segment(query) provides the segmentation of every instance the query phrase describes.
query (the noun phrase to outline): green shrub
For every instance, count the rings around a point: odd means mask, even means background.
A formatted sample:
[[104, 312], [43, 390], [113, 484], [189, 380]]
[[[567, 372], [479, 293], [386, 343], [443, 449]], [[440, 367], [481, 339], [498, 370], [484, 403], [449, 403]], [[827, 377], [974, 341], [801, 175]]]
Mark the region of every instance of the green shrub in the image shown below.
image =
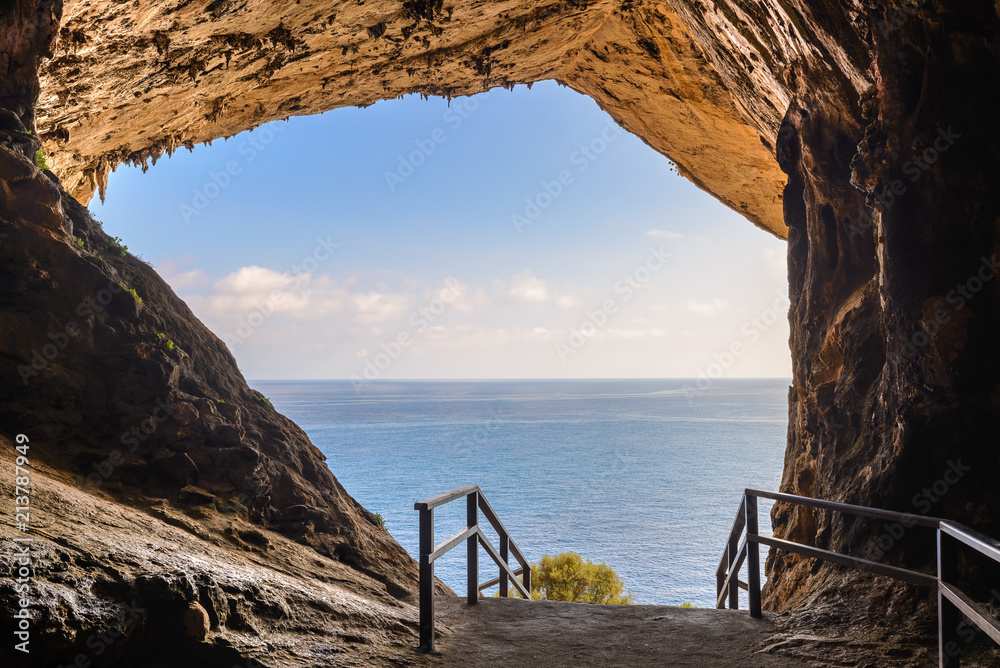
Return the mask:
[[546, 555], [536, 564], [532, 564], [532, 599], [607, 604], [634, 604], [632, 592], [625, 589], [623, 580], [612, 568], [604, 563], [595, 564], [589, 560], [585, 560], [578, 554], [570, 552], [552, 556]]
[[[173, 350], [175, 347], [175, 343], [171, 340], [166, 338], [166, 335], [163, 333], [157, 333], [156, 335], [157, 339], [164, 343], [168, 350]], [[218, 401], [221, 403], [221, 400]]]
[[130, 288], [126, 287], [123, 283], [120, 283], [120, 286], [129, 294], [135, 299], [138, 304], [142, 304], [143, 302], [142, 298], [138, 295], [134, 288]]
[[81, 247], [84, 247], [85, 243], [83, 239], [80, 237], [74, 237], [74, 239], [75, 243]]
[[49, 170], [50, 168], [47, 163], [47, 159], [43, 151], [40, 147], [36, 152], [35, 157], [35, 162], [38, 169], [43, 170]]
[[379, 525], [382, 529], [387, 531], [387, 527], [385, 521], [383, 517], [380, 513], [375, 513], [374, 515]]
[[126, 257], [128, 252], [128, 247], [123, 243], [122, 239], [118, 237], [114, 237], [112, 241], [112, 245], [118, 249], [122, 256], [122, 257]]

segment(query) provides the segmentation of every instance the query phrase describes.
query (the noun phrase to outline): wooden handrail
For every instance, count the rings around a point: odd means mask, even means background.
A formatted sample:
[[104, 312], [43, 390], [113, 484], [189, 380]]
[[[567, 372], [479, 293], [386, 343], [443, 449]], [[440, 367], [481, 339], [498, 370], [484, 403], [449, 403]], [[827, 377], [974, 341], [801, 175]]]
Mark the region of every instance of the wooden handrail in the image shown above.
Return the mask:
[[[513, 572], [490, 542], [480, 532], [479, 537], [480, 543], [494, 561], [501, 569], [501, 585], [503, 582], [503, 577], [505, 573], [521, 594], [527, 599], [531, 599], [530, 592], [519, 582], [516, 579]], [[478, 586], [477, 588], [477, 596], [478, 594]]]
[[478, 492], [480, 488], [476, 485], [468, 485], [414, 504], [414, 509], [419, 511], [422, 510], [429, 510], [445, 504], [456, 499], [463, 498], [474, 492]]
[[877, 509], [861, 506], [807, 497], [748, 488], [745, 491], [745, 495], [757, 498], [762, 498], [804, 506], [836, 511], [848, 514], [892, 521], [907, 522], [913, 525], [936, 528], [942, 520], [938, 518]]
[[428, 562], [432, 563], [437, 559], [458, 545], [479, 533], [478, 527], [470, 527], [459, 532], [435, 548], [428, 558]]
[[520, 550], [511, 538], [509, 533], [504, 526], [484, 495], [479, 494], [479, 508], [494, 529], [499, 535], [508, 537], [510, 550], [515, 558], [523, 567], [527, 567], [528, 563]]
[[[501, 582], [501, 577], [497, 577], [483, 582], [479, 584], [480, 591], [484, 590], [497, 585]], [[524, 572], [524, 567], [513, 570], [513, 573], [515, 576], [520, 575]]]
[[719, 585], [717, 593], [717, 603], [716, 607], [721, 609], [725, 607], [725, 599], [731, 587], [733, 578], [736, 578], [737, 585], [739, 582], [738, 575], [747, 554], [747, 542], [745, 536], [741, 541], [737, 553], [737, 557], [732, 567], [724, 577], [722, 583]]
[[[531, 600], [531, 568], [521, 551], [510, 537], [509, 533], [477, 485], [468, 485], [414, 504], [414, 509], [419, 511], [420, 533], [419, 541], [420, 615], [419, 623], [420, 651], [428, 652], [434, 649], [434, 561], [464, 542], [467, 546], [467, 601], [470, 605], [478, 603], [480, 590], [496, 584], [500, 584], [500, 597], [508, 597], [510, 582], [525, 599]], [[466, 499], [466, 528], [438, 545], [434, 545], [434, 508], [462, 498]], [[478, 548], [480, 544], [499, 568], [499, 577], [483, 585], [478, 582]], [[480, 528], [479, 519], [480, 510], [500, 538], [500, 549], [495, 548]], [[510, 554], [521, 564], [521, 568], [512, 571], [508, 562]], [[516, 580], [518, 575], [522, 575], [522, 581]]]
[[1000, 563], [1000, 542], [993, 539], [979, 532], [964, 526], [955, 522], [946, 521], [942, 521], [940, 525], [940, 529], [949, 536], [953, 537], [994, 560]]
[[[960, 668], [961, 640], [969, 640], [959, 636], [959, 624], [963, 614], [1000, 645], [1000, 620], [984, 613], [979, 605], [954, 584], [958, 574], [958, 545], [973, 549], [1000, 564], [1000, 542], [957, 522], [794, 495], [746, 488], [716, 574], [717, 584], [716, 606], [724, 609], [728, 597], [729, 608], [739, 608], [737, 588], [743, 584], [737, 578], [745, 560], [748, 565], [748, 594], [751, 617], [762, 617], [759, 563], [759, 546], [764, 545], [922, 586], [934, 588], [937, 592], [939, 627], [939, 667]], [[860, 516], [899, 522], [907, 526], [919, 526], [935, 529], [937, 534], [937, 572], [936, 576], [777, 538], [758, 535], [757, 498]]]
[[978, 604], [956, 587], [944, 582], [938, 582], [939, 591], [955, 606], [981, 629], [991, 637], [996, 643], [1000, 644], [1000, 623], [996, 619], [984, 616], [979, 610]]
[[748, 536], [749, 541], [833, 563], [848, 566], [860, 571], [886, 576], [920, 586], [936, 588], [938, 580], [935, 576], [867, 560], [771, 537], [757, 536]]
[[[745, 527], [745, 496], [740, 503], [736, 518], [727, 541], [727, 545], [731, 544], [734, 540], [738, 540]], [[717, 569], [717, 574], [724, 573], [728, 566], [727, 559], [727, 555], [724, 553]]]

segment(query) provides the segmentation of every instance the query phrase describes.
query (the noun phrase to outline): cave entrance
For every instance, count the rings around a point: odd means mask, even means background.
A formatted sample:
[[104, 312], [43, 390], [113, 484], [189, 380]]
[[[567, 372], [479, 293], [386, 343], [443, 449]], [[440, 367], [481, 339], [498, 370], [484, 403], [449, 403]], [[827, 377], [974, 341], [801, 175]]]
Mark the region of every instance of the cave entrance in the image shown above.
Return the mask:
[[[592, 100], [550, 82], [449, 101], [416, 96], [274, 123], [159, 162], [148, 174], [122, 166], [110, 178], [107, 203], [92, 202], [93, 215], [156, 268], [201, 319], [227, 343], [250, 382], [309, 433], [349, 492], [385, 518], [393, 535], [415, 555], [417, 530], [411, 502], [469, 482], [481, 484], [496, 501], [535, 509], [509, 527], [531, 556], [571, 550], [615, 567], [642, 602], [710, 604], [713, 584], [691, 573], [665, 576], [659, 564], [717, 560], [737, 492], [749, 483], [776, 489], [783, 455], [789, 358], [784, 243], [761, 231], [677, 174], [670, 161], [615, 124]], [[640, 507], [635, 519], [617, 520], [569, 493], [580, 480], [612, 510]], [[723, 460], [749, 448], [765, 479], [751, 480]], [[694, 509], [677, 505], [704, 483], [717, 504]], [[565, 493], [559, 498], [524, 491], [530, 478]], [[719, 531], [703, 537], [696, 527], [710, 516]], [[690, 551], [664, 560], [654, 557], [667, 546]], [[640, 488], [660, 490], [659, 502], [634, 496]], [[442, 561], [438, 573], [448, 582], [449, 562]], [[640, 519], [659, 518], [651, 531]]]

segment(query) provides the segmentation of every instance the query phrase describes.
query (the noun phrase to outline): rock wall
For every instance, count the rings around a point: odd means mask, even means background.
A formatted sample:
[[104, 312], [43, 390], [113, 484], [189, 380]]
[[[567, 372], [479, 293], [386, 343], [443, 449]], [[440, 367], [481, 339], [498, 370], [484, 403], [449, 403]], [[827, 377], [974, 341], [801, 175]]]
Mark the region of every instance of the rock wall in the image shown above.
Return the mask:
[[[994, 2], [947, 3], [927, 2], [902, 10], [891, 3], [876, 3], [869, 19], [874, 87], [856, 100], [846, 96], [831, 100], [827, 91], [803, 92], [788, 111], [779, 142], [779, 160], [789, 176], [784, 215], [788, 224], [794, 385], [790, 394], [789, 442], [782, 488], [788, 491], [955, 519], [994, 535], [1000, 534], [995, 479], [1000, 461], [995, 444], [998, 410], [996, 329], [998, 313], [997, 249], [1000, 202], [993, 184], [998, 177], [998, 137], [992, 123], [1000, 90], [995, 66], [1000, 28]], [[883, 523], [850, 522], [840, 517], [779, 507], [774, 514], [776, 533], [852, 552], [858, 556], [933, 569], [934, 541], [931, 532]], [[845, 576], [795, 558], [772, 554], [767, 564], [775, 580], [770, 600], [782, 609], [801, 604], [818, 594], [837, 599]], [[997, 573], [971, 558], [966, 562], [971, 582], [989, 586]], [[898, 603], [910, 599], [929, 606], [927, 593], [898, 589]], [[844, 597], [881, 597], [883, 588], [843, 591]]]
[[[13, 443], [16, 433], [29, 436], [32, 601], [34, 642], [30, 665], [63, 665], [79, 655], [98, 665], [231, 665], [242, 657], [259, 656], [259, 665], [315, 665], [334, 651], [384, 658], [415, 643], [417, 566], [379, 521], [344, 491], [304, 432], [272, 408], [267, 398], [247, 386], [226, 346], [202, 325], [157, 274], [102, 231], [86, 209], [64, 191], [53, 174], [36, 169], [34, 158], [39, 142], [10, 110], [0, 110], [0, 415], [5, 498], [14, 499]], [[12, 576], [0, 580], [0, 603], [13, 614], [20, 596]], [[14, 555], [22, 544], [11, 520], [0, 529], [4, 555]], [[20, 666], [26, 657], [6, 643], [0, 650], [0, 664]], [[0, 632], [11, 639], [17, 621], [7, 614], [0, 623]], [[192, 633], [187, 615], [205, 619], [204, 632]], [[326, 639], [322, 645], [307, 644], [320, 631]], [[274, 648], [261, 655], [255, 650], [264, 643]]]

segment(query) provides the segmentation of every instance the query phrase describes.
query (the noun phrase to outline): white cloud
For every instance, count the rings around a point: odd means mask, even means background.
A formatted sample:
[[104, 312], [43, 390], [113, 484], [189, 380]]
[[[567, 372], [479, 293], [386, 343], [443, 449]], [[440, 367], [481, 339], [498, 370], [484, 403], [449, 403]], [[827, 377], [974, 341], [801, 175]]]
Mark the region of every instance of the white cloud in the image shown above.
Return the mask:
[[203, 287], [209, 284], [210, 280], [207, 274], [199, 268], [191, 271], [170, 275], [163, 275], [164, 278], [175, 291], [187, 288]]
[[560, 308], [575, 308], [581, 305], [582, 303], [581, 299], [576, 294], [568, 293], [558, 297], [555, 303]]
[[207, 286], [210, 280], [207, 274], [200, 268], [182, 272], [182, 268], [194, 262], [194, 258], [190, 253], [178, 258], [164, 258], [155, 268], [160, 275], [175, 291], [190, 288]]
[[628, 339], [661, 338], [668, 335], [668, 330], [660, 328], [641, 328], [625, 329], [613, 328], [606, 331], [609, 338]]
[[411, 301], [409, 295], [376, 292], [372, 291], [367, 293], [352, 295], [351, 301], [355, 309], [355, 321], [359, 323], [375, 323], [399, 317], [405, 313]]
[[[528, 269], [496, 279], [467, 282], [440, 272], [412, 275], [371, 270], [316, 273], [300, 279], [280, 267], [246, 266], [220, 277], [197, 270], [197, 260], [188, 256], [164, 261], [158, 269], [178, 285], [193, 286], [185, 296], [196, 313], [222, 337], [235, 335], [244, 319], [255, 323], [251, 335], [237, 347], [241, 362], [259, 377], [345, 377], [363, 372], [365, 361], [383, 350], [381, 346], [409, 329], [414, 341], [385, 377], [538, 376], [563, 377], [567, 370], [553, 350], [557, 342], [566, 342], [571, 326], [585, 316], [584, 310], [608, 297], [608, 286], [599, 278], [561, 275], [558, 265], [537, 265], [545, 280]], [[720, 331], [729, 332], [745, 315], [739, 307], [751, 301], [746, 294], [707, 280], [697, 293], [687, 294], [650, 282], [649, 304], [639, 304], [611, 319], [590, 336], [601, 345], [569, 371], [582, 377], [609, 375], [691, 375], [686, 360], [702, 349], [713, 350]], [[777, 242], [741, 250], [744, 273], [774, 282], [771, 270], [784, 272], [782, 250]], [[775, 326], [775, 334], [758, 348], [771, 359], [787, 355], [787, 331]], [[417, 332], [408, 315], [428, 307], [437, 300], [447, 301], [446, 309]], [[652, 229], [655, 244], [681, 235]], [[758, 374], [770, 368], [760, 361]]]
[[543, 281], [531, 275], [530, 270], [526, 270], [512, 277], [511, 287], [508, 293], [508, 298], [514, 301], [541, 302], [545, 302], [551, 300], [551, 295], [547, 284]]
[[783, 277], [787, 275], [787, 254], [785, 248], [766, 248], [761, 252], [768, 272], [777, 276]]
[[683, 234], [666, 230], [652, 229], [647, 232], [647, 236], [661, 238], [669, 240], [683, 238]]
[[306, 309], [309, 305], [309, 299], [307, 295], [276, 291], [269, 293], [262, 293], [246, 295], [213, 295], [206, 298], [192, 298], [188, 300], [203, 305], [214, 315], [232, 314], [245, 314], [256, 311], [269, 314], [274, 313], [297, 313]]
[[272, 269], [251, 265], [239, 269], [216, 282], [214, 287], [218, 292], [244, 294], [257, 294], [290, 288], [298, 283], [303, 284], [309, 281], [311, 275], [306, 273], [300, 274], [296, 277], [289, 273], [283, 273]]
[[469, 313], [476, 308], [487, 305], [491, 302], [485, 290], [480, 287], [473, 288], [463, 281], [450, 275], [434, 290], [423, 294], [423, 302], [428, 303], [435, 300], [444, 301], [450, 309], [465, 313]]
[[728, 310], [729, 306], [729, 301], [722, 299], [714, 299], [708, 302], [700, 302], [693, 300], [686, 301], [681, 304], [684, 309], [691, 313], [707, 316], [713, 316], [721, 314]]

